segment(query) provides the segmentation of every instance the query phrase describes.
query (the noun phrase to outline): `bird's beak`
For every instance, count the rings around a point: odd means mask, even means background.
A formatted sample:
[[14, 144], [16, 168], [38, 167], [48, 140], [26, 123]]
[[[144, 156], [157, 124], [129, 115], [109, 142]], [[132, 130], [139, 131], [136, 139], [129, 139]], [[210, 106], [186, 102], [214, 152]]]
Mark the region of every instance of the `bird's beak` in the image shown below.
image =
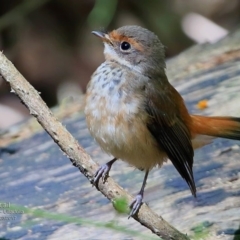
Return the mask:
[[92, 35], [93, 34], [98, 37], [102, 39], [103, 42], [106, 42], [111, 44], [112, 46], [113, 44], [108, 34], [100, 31], [92, 31]]
[[106, 38], [105, 35], [107, 34], [100, 31], [92, 31], [91, 33], [98, 37], [100, 37], [102, 39]]

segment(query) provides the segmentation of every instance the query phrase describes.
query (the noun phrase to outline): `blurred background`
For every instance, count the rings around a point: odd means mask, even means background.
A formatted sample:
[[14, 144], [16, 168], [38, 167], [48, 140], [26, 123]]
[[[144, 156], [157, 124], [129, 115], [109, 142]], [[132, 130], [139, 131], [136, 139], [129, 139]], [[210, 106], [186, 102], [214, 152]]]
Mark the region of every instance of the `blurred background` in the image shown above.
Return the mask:
[[[77, 99], [85, 92], [86, 86], [93, 72], [103, 60], [103, 47], [101, 41], [91, 34], [91, 30], [110, 30], [125, 25], [140, 25], [147, 28], [156, 33], [167, 48], [166, 57], [170, 58], [196, 43], [213, 42], [217, 41], [239, 26], [240, 18], [240, 0], [170, 0], [166, 1], [152, 0], [75, 0], [0, 0], [0, 49], [9, 58], [28, 81], [40, 92], [42, 97], [49, 107], [53, 107], [66, 99]], [[14, 94], [9, 93], [9, 86], [0, 78], [0, 129], [5, 129], [11, 125], [29, 116], [28, 111]]]

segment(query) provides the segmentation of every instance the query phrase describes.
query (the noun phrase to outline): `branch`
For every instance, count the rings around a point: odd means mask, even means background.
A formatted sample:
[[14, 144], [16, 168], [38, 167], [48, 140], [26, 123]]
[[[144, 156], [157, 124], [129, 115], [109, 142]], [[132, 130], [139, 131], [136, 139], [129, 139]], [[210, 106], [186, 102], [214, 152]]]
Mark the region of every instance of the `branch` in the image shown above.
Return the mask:
[[[33, 115], [42, 126], [59, 146], [71, 161], [73, 165], [79, 169], [88, 179], [91, 183], [92, 182], [94, 174], [98, 168], [98, 166], [72, 136], [53, 115], [45, 103], [41, 98], [39, 94], [25, 79], [5, 56], [0, 51], [0, 75], [10, 84], [11, 92], [13, 92], [19, 97], [29, 110], [31, 115]], [[187, 236], [181, 233], [169, 224], [160, 216], [155, 213], [145, 204], [143, 204], [134, 219], [151, 230], [151, 231], [165, 240], [185, 240], [189, 239]], [[100, 178], [99, 183], [99, 189], [103, 195], [107, 197], [110, 201], [114, 202], [114, 200], [121, 197], [127, 199], [130, 203], [133, 199], [131, 196], [117, 184], [113, 180], [113, 179], [109, 176], [104, 184]]]

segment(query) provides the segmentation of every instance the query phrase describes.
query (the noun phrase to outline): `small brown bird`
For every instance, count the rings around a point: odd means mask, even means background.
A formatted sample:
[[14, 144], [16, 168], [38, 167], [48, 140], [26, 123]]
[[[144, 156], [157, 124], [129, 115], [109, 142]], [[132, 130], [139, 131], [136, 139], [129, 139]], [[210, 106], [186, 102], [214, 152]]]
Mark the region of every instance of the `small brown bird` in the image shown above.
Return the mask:
[[202, 138], [203, 135], [240, 140], [240, 118], [230, 117], [209, 117], [190, 115], [181, 96], [169, 82], [165, 73], [165, 60], [164, 47], [156, 35], [150, 31], [138, 26], [125, 26], [107, 33], [96, 31], [91, 32], [96, 36], [100, 37], [104, 44], [105, 62], [100, 65], [92, 76], [87, 88], [85, 112], [89, 131], [104, 151], [114, 156], [112, 160], [98, 169], [93, 182], [97, 185], [100, 178], [106, 179], [113, 163], [118, 159], [125, 161], [139, 169], [146, 171], [141, 190], [130, 205], [131, 209], [130, 216], [136, 214], [142, 203], [144, 190], [149, 172], [154, 166], [160, 166], [169, 159], [187, 183], [193, 195], [196, 196], [196, 189], [192, 170], [193, 164], [194, 149], [210, 143]]

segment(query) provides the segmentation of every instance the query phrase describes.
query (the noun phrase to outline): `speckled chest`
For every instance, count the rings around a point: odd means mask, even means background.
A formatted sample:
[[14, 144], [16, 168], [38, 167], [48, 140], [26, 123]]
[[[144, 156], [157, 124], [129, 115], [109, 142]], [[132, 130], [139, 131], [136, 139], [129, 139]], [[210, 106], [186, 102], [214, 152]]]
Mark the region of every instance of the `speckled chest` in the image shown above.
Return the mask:
[[142, 119], [141, 109], [144, 99], [144, 85], [143, 81], [140, 81], [141, 75], [136, 74], [126, 70], [126, 68], [122, 68], [116, 64], [105, 62], [96, 70], [92, 77], [87, 89], [85, 113], [88, 126], [90, 132], [93, 136], [104, 149], [104, 150], [108, 151], [107, 146], [110, 141], [120, 146], [122, 141], [126, 141], [127, 135], [132, 134], [129, 132], [134, 131], [133, 123], [137, 117], [137, 119]]
[[91, 109], [91, 114], [96, 118], [100, 118], [106, 113], [107, 116], [113, 115], [115, 118], [117, 114], [129, 113], [128, 115], [130, 118], [130, 115], [138, 112], [141, 102], [142, 104], [143, 89], [141, 89], [140, 82], [139, 78], [141, 77], [124, 68], [122, 68], [116, 64], [112, 63], [107, 63], [105, 62], [96, 70], [92, 77], [87, 89], [86, 100], [86, 110], [87, 114]]
[[94, 73], [88, 86], [87, 93], [87, 99], [88, 103], [93, 102], [93, 104], [98, 105], [99, 102], [95, 102], [103, 99], [108, 101], [105, 105], [109, 103], [119, 104], [121, 100], [123, 97], [123, 86], [125, 82], [126, 75], [124, 71], [125, 70], [118, 67], [117, 67], [113, 64], [108, 63], [104, 62], [106, 63], [101, 64], [98, 68]]

